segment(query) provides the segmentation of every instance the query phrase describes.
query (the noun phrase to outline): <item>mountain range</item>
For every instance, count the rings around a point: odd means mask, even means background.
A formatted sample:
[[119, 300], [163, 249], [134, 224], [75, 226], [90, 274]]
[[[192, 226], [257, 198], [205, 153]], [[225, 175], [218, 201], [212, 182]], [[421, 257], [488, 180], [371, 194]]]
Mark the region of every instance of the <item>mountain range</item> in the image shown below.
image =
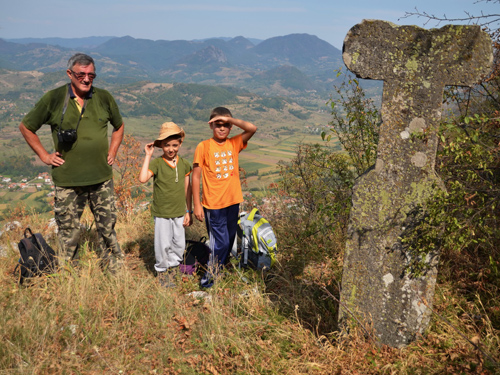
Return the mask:
[[89, 53], [96, 61], [98, 77], [112, 83], [121, 83], [142, 80], [160, 82], [196, 83], [214, 85], [227, 85], [247, 89], [262, 95], [285, 95], [289, 96], [320, 95], [330, 92], [336, 76], [333, 71], [343, 66], [341, 51], [315, 36], [307, 34], [291, 34], [284, 36], [274, 37], [262, 41], [250, 40], [241, 36], [233, 38], [214, 38], [194, 41], [180, 40], [175, 41], [138, 39], [129, 36], [121, 37], [95, 37], [72, 39], [59, 38], [0, 40], [0, 68], [11, 70], [30, 71], [34, 70], [46, 73], [65, 70], [68, 58], [75, 52]]

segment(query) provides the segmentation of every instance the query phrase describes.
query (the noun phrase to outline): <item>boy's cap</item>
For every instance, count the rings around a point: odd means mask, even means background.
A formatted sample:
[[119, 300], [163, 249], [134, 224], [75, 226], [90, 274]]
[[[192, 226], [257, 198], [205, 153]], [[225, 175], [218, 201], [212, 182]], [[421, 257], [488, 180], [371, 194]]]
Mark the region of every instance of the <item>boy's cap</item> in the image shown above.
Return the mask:
[[159, 136], [154, 142], [154, 146], [156, 147], [160, 147], [160, 142], [165, 139], [173, 135], [180, 135], [183, 142], [185, 135], [185, 134], [184, 130], [174, 123], [172, 122], [164, 122], [161, 127]]

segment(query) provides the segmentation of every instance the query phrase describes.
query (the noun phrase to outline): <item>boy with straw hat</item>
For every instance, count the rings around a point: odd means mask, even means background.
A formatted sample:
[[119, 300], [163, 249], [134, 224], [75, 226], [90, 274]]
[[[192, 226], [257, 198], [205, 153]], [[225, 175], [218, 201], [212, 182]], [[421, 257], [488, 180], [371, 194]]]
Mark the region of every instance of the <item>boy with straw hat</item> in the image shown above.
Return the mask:
[[[185, 132], [173, 122], [167, 122], [162, 124], [159, 136], [154, 142], [148, 143], [145, 147], [146, 156], [139, 177], [139, 182], [145, 183], [154, 176], [153, 191], [153, 199], [151, 210], [155, 224], [154, 245], [156, 262], [154, 266], [162, 286], [169, 287], [175, 286], [171, 279], [173, 269], [179, 265], [183, 258], [185, 247], [185, 227], [192, 225], [192, 208], [190, 175], [192, 168], [189, 162], [177, 155], [185, 136]], [[151, 161], [155, 146], [163, 150], [163, 155]]]

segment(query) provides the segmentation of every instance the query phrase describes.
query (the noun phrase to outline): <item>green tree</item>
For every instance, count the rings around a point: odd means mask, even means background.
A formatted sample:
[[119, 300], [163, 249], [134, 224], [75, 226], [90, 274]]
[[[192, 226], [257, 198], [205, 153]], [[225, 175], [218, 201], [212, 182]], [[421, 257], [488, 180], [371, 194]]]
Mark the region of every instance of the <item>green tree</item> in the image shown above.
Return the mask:
[[[338, 139], [350, 158], [357, 175], [361, 174], [374, 164], [376, 159], [376, 155], [381, 119], [379, 110], [375, 106], [373, 99], [366, 97], [365, 91], [360, 85], [358, 80], [349, 75], [345, 75], [344, 80], [339, 86], [335, 86], [336, 98], [331, 98], [329, 102], [333, 119], [330, 123], [331, 130]], [[324, 132], [322, 134], [323, 139], [330, 140], [332, 135]], [[339, 70], [336, 77], [339, 77], [343, 72]]]
[[302, 144], [298, 146], [297, 153], [290, 163], [280, 163], [281, 189], [294, 200], [293, 204], [302, 209], [307, 222], [308, 232], [322, 231], [326, 229], [338, 228], [345, 229], [347, 218], [351, 190], [355, 175], [352, 170], [348, 157], [327, 147], [318, 144], [310, 145]]
[[[380, 123], [380, 115], [372, 100], [368, 99], [356, 79], [346, 76], [345, 81], [335, 89], [338, 97], [329, 101], [332, 111], [332, 118], [330, 135], [325, 132], [321, 135], [326, 141], [325, 145], [299, 145], [296, 155], [290, 163], [280, 163], [280, 173], [279, 192], [291, 201], [283, 200], [288, 207], [282, 210], [281, 220], [287, 232], [293, 231], [294, 236], [282, 236], [288, 243], [284, 246], [294, 250], [294, 257], [303, 256], [304, 262], [327, 256], [341, 257], [345, 244], [348, 219], [351, 206], [351, 194], [356, 178], [374, 164], [378, 139], [378, 131]], [[338, 139], [343, 147], [341, 151], [329, 142]], [[300, 243], [299, 249], [293, 244]]]

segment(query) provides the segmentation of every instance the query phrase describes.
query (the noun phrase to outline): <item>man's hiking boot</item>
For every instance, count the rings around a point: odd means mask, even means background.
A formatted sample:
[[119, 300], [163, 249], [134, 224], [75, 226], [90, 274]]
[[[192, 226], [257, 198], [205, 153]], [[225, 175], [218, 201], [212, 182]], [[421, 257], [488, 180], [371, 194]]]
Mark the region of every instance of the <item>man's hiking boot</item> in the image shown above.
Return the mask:
[[100, 259], [99, 264], [102, 270], [108, 271], [112, 275], [116, 275], [120, 269], [124, 268], [124, 257], [122, 253], [117, 254], [113, 254], [110, 252], [106, 252], [108, 253], [103, 254]]

